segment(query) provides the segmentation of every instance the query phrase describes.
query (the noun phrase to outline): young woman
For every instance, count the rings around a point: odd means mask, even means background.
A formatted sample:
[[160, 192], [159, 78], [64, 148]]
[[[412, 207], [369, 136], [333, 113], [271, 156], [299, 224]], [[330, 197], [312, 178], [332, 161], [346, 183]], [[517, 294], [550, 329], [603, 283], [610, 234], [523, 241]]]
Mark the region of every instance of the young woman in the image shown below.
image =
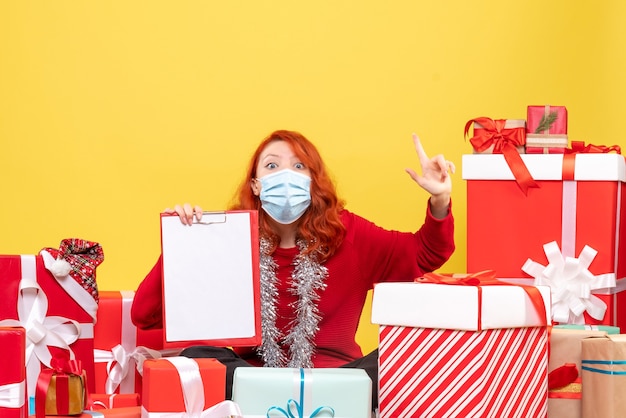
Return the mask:
[[[413, 180], [430, 194], [423, 225], [415, 233], [387, 230], [345, 209], [316, 147], [300, 133], [282, 130], [272, 133], [260, 143], [249, 164], [246, 175], [237, 192], [231, 209], [259, 210], [260, 247], [262, 346], [243, 349], [208, 347], [189, 347], [181, 354], [190, 357], [215, 357], [227, 366], [227, 399], [231, 398], [232, 376], [235, 368], [245, 366], [296, 367], [357, 367], [365, 369], [373, 381], [373, 403], [377, 405], [377, 350], [364, 357], [355, 337], [366, 295], [375, 283], [386, 281], [410, 281], [426, 272], [436, 270], [446, 262], [454, 250], [454, 223], [451, 211], [451, 181], [449, 172], [454, 172], [454, 165], [441, 155], [429, 159], [416, 135], [413, 140], [421, 168], [421, 175], [411, 169], [406, 170]], [[162, 272], [160, 259], [137, 289], [132, 308], [132, 319], [137, 326], [144, 329], [162, 327]], [[165, 211], [178, 214], [183, 224], [190, 225], [202, 219], [202, 207], [185, 204]]]

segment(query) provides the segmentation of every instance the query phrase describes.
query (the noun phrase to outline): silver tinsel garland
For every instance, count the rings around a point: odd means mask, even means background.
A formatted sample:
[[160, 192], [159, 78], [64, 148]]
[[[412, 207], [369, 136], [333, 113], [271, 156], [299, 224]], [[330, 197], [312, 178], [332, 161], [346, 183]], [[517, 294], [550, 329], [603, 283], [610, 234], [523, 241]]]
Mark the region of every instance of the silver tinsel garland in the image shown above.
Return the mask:
[[[277, 264], [268, 252], [271, 247], [269, 240], [261, 239], [260, 244], [261, 304], [262, 345], [258, 349], [266, 367], [284, 367], [307, 368], [312, 367], [312, 357], [315, 349], [314, 338], [317, 332], [320, 319], [318, 304], [319, 297], [316, 291], [326, 289], [325, 280], [328, 274], [327, 268], [318, 263], [314, 256], [304, 255], [303, 252], [306, 248], [306, 244], [301, 240], [297, 242], [300, 253], [295, 257], [290, 292], [298, 297], [297, 301], [292, 304], [296, 315], [287, 335], [283, 336], [276, 325], [277, 309], [276, 305], [278, 297], [276, 272]], [[283, 345], [289, 348], [289, 357], [282, 348]]]

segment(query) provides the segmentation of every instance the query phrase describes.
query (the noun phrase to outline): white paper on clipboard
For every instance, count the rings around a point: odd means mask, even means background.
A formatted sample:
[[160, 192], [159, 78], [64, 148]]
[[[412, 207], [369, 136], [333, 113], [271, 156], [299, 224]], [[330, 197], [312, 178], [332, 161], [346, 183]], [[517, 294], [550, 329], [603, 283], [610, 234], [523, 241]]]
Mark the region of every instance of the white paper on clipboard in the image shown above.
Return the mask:
[[259, 302], [258, 279], [258, 225], [255, 211], [204, 212], [201, 222], [188, 226], [182, 224], [178, 216], [161, 215], [161, 224], [163, 265], [163, 292], [165, 343], [171, 343], [200, 341], [220, 345], [236, 345], [237, 341], [260, 342]]

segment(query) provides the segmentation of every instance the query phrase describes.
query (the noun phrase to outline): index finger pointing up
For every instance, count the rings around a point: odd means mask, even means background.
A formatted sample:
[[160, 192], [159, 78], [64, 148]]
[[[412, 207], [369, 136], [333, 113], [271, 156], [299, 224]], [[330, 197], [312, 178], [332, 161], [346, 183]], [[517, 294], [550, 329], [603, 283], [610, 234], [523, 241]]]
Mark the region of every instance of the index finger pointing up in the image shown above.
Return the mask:
[[416, 151], [419, 159], [422, 166], [429, 161], [429, 159], [425, 151], [417, 134], [413, 133], [412, 136]]

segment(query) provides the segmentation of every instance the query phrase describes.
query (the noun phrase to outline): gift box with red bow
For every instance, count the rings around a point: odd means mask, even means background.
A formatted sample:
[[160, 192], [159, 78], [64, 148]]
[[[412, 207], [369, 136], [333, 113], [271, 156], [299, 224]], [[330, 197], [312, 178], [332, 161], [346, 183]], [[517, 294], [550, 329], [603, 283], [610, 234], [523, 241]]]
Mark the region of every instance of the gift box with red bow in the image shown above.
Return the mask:
[[626, 325], [626, 300], [622, 291], [626, 285], [626, 246], [621, 239], [626, 236], [626, 206], [622, 202], [626, 186], [626, 165], [623, 156], [609, 151], [619, 151], [614, 147], [585, 147], [569, 150], [566, 154], [526, 155], [521, 156], [539, 187], [530, 189], [526, 195], [520, 192], [512, 172], [501, 155], [463, 155], [462, 170], [467, 188], [467, 271], [496, 270], [499, 277], [523, 282], [549, 285], [553, 291], [553, 320], [560, 323], [602, 324], [622, 327]]
[[379, 325], [379, 409], [381, 417], [439, 416], [509, 416], [514, 411], [523, 417], [545, 417], [547, 410], [547, 375], [548, 359], [549, 289], [545, 287], [511, 285], [497, 280], [494, 272], [488, 271], [478, 274], [455, 277], [429, 274], [419, 279], [420, 283], [379, 283], [373, 289], [372, 322]]
[[[149, 359], [144, 362], [143, 373], [142, 407], [144, 411], [141, 416], [148, 417], [157, 417], [163, 414], [176, 413], [184, 413], [188, 416], [197, 416], [224, 401], [225, 397], [226, 367], [217, 360], [210, 358], [202, 358], [192, 359], [178, 356], [155, 359]], [[208, 411], [204, 416], [208, 416]]]
[[551, 418], [580, 418], [582, 414], [582, 399], [581, 362], [582, 340], [589, 338], [606, 336], [608, 332], [597, 329], [582, 329], [566, 328], [562, 326], [554, 326], [550, 333], [550, 348], [548, 369], [549, 375], [548, 413]]
[[509, 120], [499, 119], [495, 120], [485, 117], [481, 117], [467, 121], [464, 131], [465, 136], [469, 134], [470, 127], [474, 127], [474, 135], [470, 140], [475, 153], [482, 154], [502, 154], [518, 185], [523, 193], [527, 193], [529, 188], [536, 187], [536, 184], [520, 155], [525, 152], [526, 136], [526, 124], [524, 120]]
[[53, 358], [51, 361], [52, 368], [46, 368], [41, 371], [37, 381], [37, 387], [35, 397], [35, 410], [37, 418], [43, 418], [47, 415], [59, 415], [63, 416], [80, 414], [87, 406], [87, 400], [86, 375], [84, 370], [82, 369], [80, 361]]
[[26, 338], [25, 333], [25, 329], [20, 327], [0, 327], [0, 417], [7, 418], [25, 418], [28, 414], [28, 408], [26, 394], [25, 357]]
[[95, 388], [96, 393], [111, 394], [115, 393], [128, 394], [141, 393], [141, 372], [144, 359], [158, 358], [167, 353], [163, 349], [163, 329], [145, 330], [138, 329], [131, 321], [130, 311], [134, 296], [134, 291], [102, 291], [99, 296], [98, 320], [94, 328]]
[[59, 249], [45, 248], [37, 255], [0, 255], [0, 296], [3, 301], [0, 305], [0, 326], [23, 326], [26, 330], [26, 348], [27, 392], [30, 398], [34, 398], [37, 379], [42, 368], [51, 367], [52, 357], [70, 359], [75, 356], [91, 379], [87, 379], [88, 389], [93, 390], [94, 361], [93, 328], [96, 318], [98, 294], [95, 278], [96, 267], [103, 261], [103, 253], [99, 244], [77, 239], [62, 240]]

